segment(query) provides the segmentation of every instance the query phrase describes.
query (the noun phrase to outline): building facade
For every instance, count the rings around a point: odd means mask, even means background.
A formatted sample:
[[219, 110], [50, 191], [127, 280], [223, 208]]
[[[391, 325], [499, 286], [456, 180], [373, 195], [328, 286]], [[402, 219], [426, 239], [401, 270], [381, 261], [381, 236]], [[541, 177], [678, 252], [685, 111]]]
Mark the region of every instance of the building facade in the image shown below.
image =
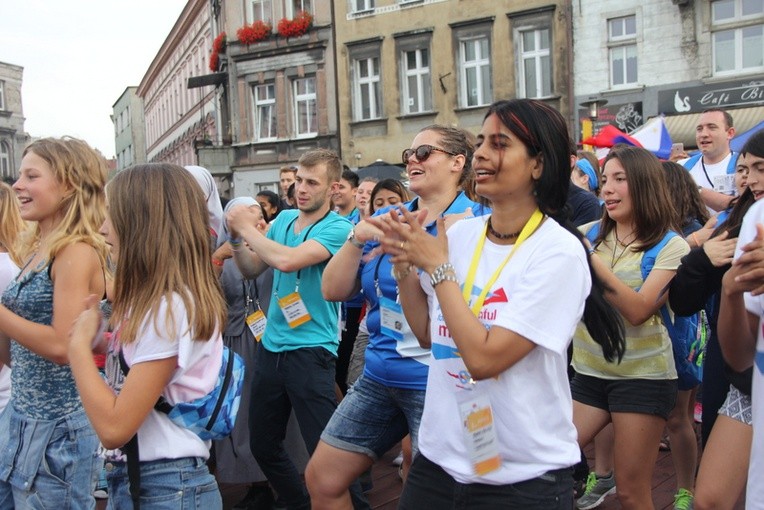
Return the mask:
[[222, 146], [202, 149], [200, 156], [219, 163], [228, 161], [231, 171], [228, 177], [231, 196], [254, 195], [261, 189], [278, 190], [279, 167], [293, 165], [305, 151], [319, 147], [339, 150], [336, 77], [332, 20], [333, 2], [309, 0], [248, 0], [244, 2], [223, 1], [220, 23], [227, 35], [216, 60], [220, 63], [213, 71], [226, 72], [227, 78], [223, 94], [225, 115], [229, 120], [222, 125]]
[[530, 0], [522, 2], [507, 0], [341, 0], [335, 2], [340, 139], [345, 162], [352, 167], [362, 167], [381, 159], [391, 163], [401, 163], [401, 150], [409, 146], [414, 136], [421, 128], [434, 123], [458, 126], [474, 133], [478, 132], [487, 108], [494, 100], [522, 97], [542, 99], [557, 109], [572, 123], [571, 14], [570, 1]]
[[216, 28], [212, 26], [211, 3], [207, 0], [189, 0], [148, 69], [135, 93], [144, 105], [146, 160], [150, 162], [168, 162], [182, 165], [197, 164], [197, 150], [199, 146], [211, 145], [218, 136], [216, 127], [219, 111], [217, 100], [216, 87], [212, 85], [189, 88], [189, 79], [206, 74], [212, 39], [211, 34]]
[[17, 177], [24, 147], [30, 140], [24, 129], [24, 120], [21, 95], [23, 67], [8, 63], [0, 62], [0, 181], [13, 182]]
[[[701, 111], [713, 107], [729, 109], [739, 133], [764, 120], [764, 3], [744, 0], [716, 0], [706, 1], [682, 0], [624, 0], [617, 2], [606, 0], [573, 1], [573, 38], [575, 50], [574, 68], [576, 104], [599, 101], [594, 129], [610, 122], [628, 133], [651, 117], [663, 114], [672, 139], [688, 148], [695, 147], [694, 131]], [[578, 112], [578, 133], [588, 133], [588, 114], [582, 107]]]
[[114, 125], [115, 133], [116, 168], [118, 172], [132, 165], [146, 163], [146, 152], [143, 103], [136, 93], [137, 87], [127, 87], [113, 106], [112, 120]]

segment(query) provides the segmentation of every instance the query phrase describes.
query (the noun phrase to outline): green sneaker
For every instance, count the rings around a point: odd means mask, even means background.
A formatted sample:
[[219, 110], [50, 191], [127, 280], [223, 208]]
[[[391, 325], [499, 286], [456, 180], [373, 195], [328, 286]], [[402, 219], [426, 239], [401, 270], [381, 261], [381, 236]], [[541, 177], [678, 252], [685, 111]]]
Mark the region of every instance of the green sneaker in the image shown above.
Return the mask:
[[694, 497], [692, 493], [684, 488], [680, 488], [675, 495], [674, 502], [674, 510], [693, 510], [693, 501]]
[[599, 477], [592, 471], [588, 477], [584, 494], [576, 501], [576, 508], [579, 510], [587, 510], [598, 507], [608, 495], [615, 493], [616, 489], [614, 476], [612, 472], [607, 476], [603, 477]]

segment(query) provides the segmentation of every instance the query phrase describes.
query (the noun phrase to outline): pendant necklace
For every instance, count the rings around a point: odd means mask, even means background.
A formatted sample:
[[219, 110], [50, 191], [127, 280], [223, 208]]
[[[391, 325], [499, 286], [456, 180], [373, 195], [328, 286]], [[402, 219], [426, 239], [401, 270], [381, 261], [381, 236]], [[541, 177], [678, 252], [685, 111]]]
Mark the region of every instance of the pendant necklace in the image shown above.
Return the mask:
[[[614, 234], [616, 241], [614, 244], [613, 251], [611, 255], [611, 263], [610, 265], [612, 270], [616, 264], [620, 261], [632, 244], [636, 241], [636, 237], [629, 242], [628, 244], [624, 244], [618, 237], [617, 230], [615, 230]], [[621, 252], [617, 257], [615, 256], [617, 249], [619, 245], [623, 246], [623, 250]], [[630, 237], [633, 233], [632, 231], [626, 238]]]

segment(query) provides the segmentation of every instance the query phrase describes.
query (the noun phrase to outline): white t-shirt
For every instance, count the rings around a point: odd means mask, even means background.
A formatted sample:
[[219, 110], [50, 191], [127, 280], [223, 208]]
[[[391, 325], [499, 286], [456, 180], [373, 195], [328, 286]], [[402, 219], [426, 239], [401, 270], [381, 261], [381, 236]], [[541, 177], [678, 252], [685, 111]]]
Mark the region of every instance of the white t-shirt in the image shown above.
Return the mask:
[[[752, 391], [752, 417], [753, 435], [746, 498], [746, 510], [764, 509], [764, 485], [762, 475], [764, 471], [764, 333], [760, 320], [754, 364]], [[742, 252], [741, 248], [752, 241], [756, 234], [756, 225], [760, 223], [764, 224], [764, 201], [759, 201], [752, 206], [746, 214], [739, 234], [735, 257], [738, 258]], [[749, 292], [744, 294], [746, 309], [751, 313], [764, 318], [764, 296], [751, 296]]]
[[[19, 267], [11, 260], [10, 255], [6, 252], [0, 252], [0, 295], [4, 291], [7, 286], [19, 272]], [[3, 365], [0, 369], [0, 412], [4, 409], [10, 399], [11, 391], [11, 369], [7, 366]]]
[[[458, 400], [474, 389], [469, 382], [469, 375], [449, 333], [428, 275], [423, 274], [421, 281], [428, 298], [432, 347], [432, 356], [419, 438], [420, 451], [461, 483], [509, 484], [538, 477], [547, 471], [571, 466], [580, 460], [576, 430], [572, 421], [572, 401], [567, 375], [567, 348], [584, 309], [584, 302], [590, 291], [591, 281], [584, 248], [578, 240], [553, 220], [548, 219], [519, 247], [490, 290], [479, 316], [485, 327], [498, 326], [516, 332], [537, 345], [529, 354], [498, 376], [477, 383], [478, 390], [487, 395], [492, 407], [501, 463], [500, 469], [479, 477], [474, 472], [460, 418]], [[465, 281], [475, 247], [484, 230], [485, 216], [456, 222], [448, 231], [450, 259], [461, 284]], [[472, 290], [473, 300], [513, 247], [494, 244], [486, 239]]]
[[[190, 401], [208, 394], [215, 385], [222, 361], [223, 338], [218, 331], [209, 341], [193, 340], [188, 328], [188, 317], [181, 298], [175, 293], [172, 303], [172, 310], [177, 329], [169, 335], [164, 331], [157, 332], [152, 320], [145, 320], [134, 342], [122, 346], [125, 360], [130, 367], [142, 362], [152, 361], [177, 356], [177, 367], [169, 383], [162, 392], [162, 396], [171, 404]], [[138, 431], [140, 461], [193, 457], [209, 458], [209, 442], [202, 441], [194, 432], [173, 423], [166, 414], [152, 409]], [[113, 341], [107, 363], [107, 376], [112, 387], [120, 390], [123, 380], [117, 357], [119, 345]], [[163, 300], [156, 315], [161, 319], [165, 317], [167, 302]]]
[[[736, 191], [734, 180], [734, 174], [728, 174], [727, 171], [732, 153], [729, 153], [724, 159], [717, 163], [713, 164], [703, 163], [703, 157], [699, 158], [696, 164], [689, 170], [691, 175], [697, 184], [702, 187], [714, 189], [715, 191], [729, 195], [734, 195]], [[687, 161], [686, 159], [678, 162], [683, 165]]]

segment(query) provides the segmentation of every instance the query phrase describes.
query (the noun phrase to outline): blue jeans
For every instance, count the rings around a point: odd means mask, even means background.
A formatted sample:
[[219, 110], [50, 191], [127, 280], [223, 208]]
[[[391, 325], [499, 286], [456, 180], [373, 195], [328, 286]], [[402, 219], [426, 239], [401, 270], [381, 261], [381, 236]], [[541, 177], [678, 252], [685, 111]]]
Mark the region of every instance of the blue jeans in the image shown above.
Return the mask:
[[[140, 463], [140, 504], [142, 510], [168, 510], [185, 509], [218, 510], [222, 509], [222, 499], [215, 479], [209, 472], [204, 460], [200, 458], [183, 458], [179, 459], [164, 459]], [[126, 463], [115, 463], [107, 462], [106, 467], [109, 499], [107, 510], [129, 510], [133, 508], [130, 494]]]
[[411, 434], [413, 456], [418, 452], [418, 434], [424, 403], [425, 391], [390, 387], [379, 383], [365, 375], [361, 375], [337, 408], [321, 436], [324, 442], [334, 447], [347, 451], [365, 454], [376, 460], [396, 444], [407, 434]]
[[550, 471], [534, 479], [507, 485], [469, 484], [458, 483], [439, 466], [420, 454], [414, 460], [399, 502], [399, 510], [497, 510], [570, 510], [573, 506], [573, 489], [572, 468], [568, 468]]
[[0, 510], [54, 508], [58, 510], [96, 508], [93, 493], [103, 462], [97, 455], [99, 441], [84, 412], [78, 411], [56, 420], [37, 420], [16, 412], [10, 403], [0, 416]]

